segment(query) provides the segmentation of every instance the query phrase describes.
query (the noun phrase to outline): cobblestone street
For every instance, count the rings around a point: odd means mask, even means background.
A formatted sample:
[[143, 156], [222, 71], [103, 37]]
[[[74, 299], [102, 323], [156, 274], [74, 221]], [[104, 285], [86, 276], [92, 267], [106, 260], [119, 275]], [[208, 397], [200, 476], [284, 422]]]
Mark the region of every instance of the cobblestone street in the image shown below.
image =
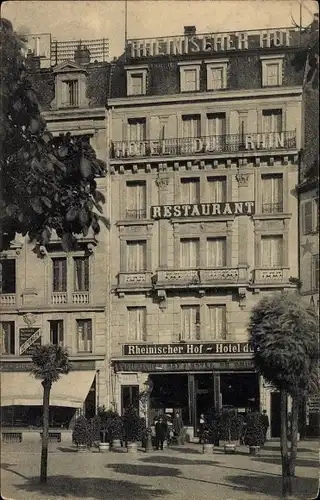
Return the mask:
[[[86, 499], [91, 500], [149, 500], [153, 499], [166, 500], [266, 500], [280, 497], [281, 487], [281, 470], [279, 442], [270, 442], [263, 448], [259, 457], [249, 457], [247, 447], [238, 447], [236, 455], [225, 455], [221, 447], [212, 454], [202, 454], [200, 445], [190, 444], [183, 447], [148, 453], [140, 451], [136, 454], [120, 453], [99, 453], [95, 451], [79, 453], [72, 447], [67, 447], [56, 444], [50, 444], [48, 485], [39, 485], [40, 444], [2, 444], [1, 483], [2, 495], [5, 499], [24, 500], [57, 500], [66, 498], [74, 500]], [[299, 443], [299, 455], [294, 483], [294, 493], [298, 499], [315, 498], [318, 486], [318, 443], [314, 441], [304, 441]]]

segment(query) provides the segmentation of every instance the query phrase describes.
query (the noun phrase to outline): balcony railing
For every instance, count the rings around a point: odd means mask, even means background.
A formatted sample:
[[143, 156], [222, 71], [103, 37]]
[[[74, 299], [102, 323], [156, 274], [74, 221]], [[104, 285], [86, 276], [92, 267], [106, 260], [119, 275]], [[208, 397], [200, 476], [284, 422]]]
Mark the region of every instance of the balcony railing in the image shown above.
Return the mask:
[[125, 288], [131, 288], [151, 286], [151, 279], [152, 273], [149, 271], [140, 271], [136, 272], [120, 272], [118, 276], [118, 286]]
[[133, 210], [126, 210], [126, 219], [138, 220], [147, 218], [146, 217], [146, 209], [137, 209]]
[[16, 294], [0, 294], [0, 304], [1, 308], [7, 308], [14, 307], [16, 304]]
[[262, 204], [262, 213], [271, 214], [278, 213], [282, 213], [283, 211], [283, 204], [282, 202], [279, 202], [275, 203], [266, 203]]
[[73, 304], [88, 304], [89, 302], [89, 291], [81, 291], [77, 292], [74, 292], [72, 295], [72, 300]]
[[67, 304], [67, 292], [53, 292], [51, 296], [51, 301], [52, 305], [56, 305]]
[[167, 156], [178, 156], [200, 154], [249, 152], [256, 151], [279, 150], [296, 149], [296, 131], [282, 131], [284, 132], [257, 133], [241, 135], [237, 134], [197, 137], [199, 138], [176, 138], [159, 140], [119, 141], [112, 142], [110, 154], [112, 158], [116, 159], [140, 157]]
[[270, 284], [287, 283], [289, 279], [288, 272], [288, 268], [280, 267], [274, 268], [259, 268], [254, 270], [254, 282], [257, 284]]
[[72, 295], [72, 304], [89, 304], [90, 300], [90, 298], [89, 291], [77, 291], [79, 292], [74, 292], [70, 295], [69, 296], [67, 292], [53, 292], [51, 296], [51, 301], [52, 305], [59, 305], [66, 304], [70, 303], [70, 299]]
[[248, 276], [247, 267], [238, 267], [236, 268], [226, 267], [224, 268], [189, 269], [169, 270], [159, 270], [157, 273], [157, 278], [156, 285], [160, 287], [163, 286], [177, 286], [208, 285], [231, 284], [238, 284], [248, 282]]

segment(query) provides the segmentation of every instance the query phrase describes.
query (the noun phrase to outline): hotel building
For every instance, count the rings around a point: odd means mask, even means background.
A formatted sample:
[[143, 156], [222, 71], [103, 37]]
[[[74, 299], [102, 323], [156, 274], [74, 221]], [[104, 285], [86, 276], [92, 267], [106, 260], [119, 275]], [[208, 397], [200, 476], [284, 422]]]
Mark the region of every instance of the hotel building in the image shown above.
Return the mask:
[[111, 278], [110, 345], [111, 368], [109, 393], [111, 402], [122, 412], [129, 404], [138, 404], [138, 393], [144, 389], [149, 376], [152, 413], [179, 410], [190, 433], [196, 432], [199, 416], [227, 406], [245, 409], [267, 410], [271, 421], [271, 435], [279, 436], [279, 394], [256, 374], [248, 339], [247, 325], [252, 307], [265, 295], [295, 287], [293, 278], [298, 278], [298, 201], [294, 191], [298, 180], [298, 155], [301, 141], [302, 75], [293, 68], [292, 61], [299, 40], [297, 31], [290, 29], [200, 35], [192, 25], [186, 28], [183, 36], [157, 39], [128, 40], [125, 56], [112, 66], [111, 93], [108, 102], [109, 154], [111, 193]]

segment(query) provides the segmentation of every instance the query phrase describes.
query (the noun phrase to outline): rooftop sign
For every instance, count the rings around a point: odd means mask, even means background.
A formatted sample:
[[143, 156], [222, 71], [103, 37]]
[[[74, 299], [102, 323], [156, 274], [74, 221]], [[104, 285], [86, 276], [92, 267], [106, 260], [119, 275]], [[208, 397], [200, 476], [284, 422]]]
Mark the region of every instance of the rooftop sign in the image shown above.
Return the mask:
[[210, 54], [233, 50], [240, 50], [261, 49], [275, 47], [282, 47], [297, 46], [299, 43], [299, 31], [295, 28], [278, 28], [264, 30], [246, 31], [219, 33], [196, 34], [191, 36], [178, 36], [159, 38], [133, 39], [127, 41], [127, 54], [135, 58], [156, 56], [179, 55], [195, 54], [199, 53]]

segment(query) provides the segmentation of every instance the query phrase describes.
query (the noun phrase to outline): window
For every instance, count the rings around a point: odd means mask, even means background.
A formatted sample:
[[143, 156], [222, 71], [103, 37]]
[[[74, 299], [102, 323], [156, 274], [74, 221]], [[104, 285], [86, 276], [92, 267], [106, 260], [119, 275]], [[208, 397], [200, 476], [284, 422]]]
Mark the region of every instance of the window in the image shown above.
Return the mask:
[[130, 219], [144, 219], [146, 216], [146, 181], [128, 181], [126, 184], [126, 198], [127, 202], [126, 217]]
[[146, 341], [147, 334], [146, 327], [146, 307], [128, 307], [128, 338], [138, 341]]
[[49, 321], [50, 327], [50, 343], [59, 346], [63, 346], [64, 344], [64, 329], [63, 320], [51, 320], [53, 321]]
[[200, 242], [198, 238], [192, 239], [180, 239], [180, 260], [182, 268], [196, 268], [199, 266], [200, 246]]
[[283, 264], [283, 239], [282, 235], [276, 236], [262, 236], [261, 238], [262, 250], [261, 255], [262, 253], [262, 267], [265, 268], [281, 267]]
[[309, 234], [318, 231], [318, 200], [313, 199], [302, 203], [301, 207], [302, 225], [303, 234]]
[[227, 68], [228, 60], [221, 60], [214, 63], [207, 63], [207, 90], [216, 90], [223, 89], [227, 87]]
[[78, 80], [72, 80], [65, 82], [65, 83], [67, 87], [67, 102], [69, 106], [78, 106], [79, 102], [78, 95]]
[[261, 57], [262, 63], [262, 84], [265, 88], [265, 86], [278, 86], [282, 85], [283, 58], [282, 56], [274, 55], [270, 55]]
[[74, 260], [74, 291], [89, 291], [89, 257], [75, 257]]
[[319, 254], [317, 254], [312, 256], [312, 291], [318, 291], [319, 289]]
[[7, 294], [14, 294], [16, 291], [16, 263], [15, 259], [0, 259], [0, 293]]
[[180, 88], [181, 92], [190, 92], [199, 91], [200, 79], [200, 65], [184, 65], [180, 64]]
[[181, 306], [181, 332], [180, 336], [181, 340], [200, 340], [200, 306]]
[[145, 141], [146, 139], [146, 119], [144, 118], [136, 118], [132, 119], [128, 119], [128, 140], [131, 141]]
[[67, 262], [66, 258], [54, 258], [52, 259], [53, 267], [53, 292], [66, 292], [67, 290]]
[[210, 332], [210, 338], [214, 340], [226, 340], [226, 305], [209, 305], [208, 308], [208, 317]]
[[10, 354], [14, 355], [15, 353], [15, 323], [12, 321], [6, 321], [4, 322], [0, 322], [1, 347], [1, 354], [5, 355], [6, 354]]
[[221, 151], [225, 151], [226, 135], [226, 117], [225, 113], [214, 113], [207, 115], [207, 142], [209, 146], [209, 150]]
[[128, 408], [133, 407], [139, 412], [139, 385], [122, 385], [121, 388], [121, 402], [122, 416]]
[[282, 174], [273, 174], [269, 175], [262, 175], [262, 213], [278, 213], [283, 211], [283, 178]]
[[134, 70], [127, 70], [127, 95], [131, 96], [146, 95], [147, 71], [147, 67], [141, 67]]
[[182, 178], [181, 181], [181, 203], [184, 204], [196, 204], [200, 203], [200, 182], [199, 178]]
[[270, 110], [263, 110], [262, 115], [262, 129], [263, 133], [281, 133], [282, 131], [282, 110], [280, 109], [272, 109]]
[[146, 270], [146, 240], [133, 240], [131, 241], [127, 241], [127, 272], [140, 272]]
[[78, 352], [92, 352], [92, 320], [90, 319], [83, 319], [85, 320], [80, 319], [82, 320], [77, 320], [77, 328], [78, 348]]
[[226, 198], [227, 186], [226, 177], [221, 176], [221, 177], [216, 176], [218, 177], [208, 177], [207, 179], [208, 183], [207, 187], [208, 193], [208, 202], [215, 203], [221, 203], [226, 202]]
[[226, 267], [226, 238], [207, 238], [207, 267]]
[[183, 138], [197, 138], [201, 136], [201, 122], [200, 115], [186, 115], [182, 116], [182, 124], [183, 128], [182, 132]]

